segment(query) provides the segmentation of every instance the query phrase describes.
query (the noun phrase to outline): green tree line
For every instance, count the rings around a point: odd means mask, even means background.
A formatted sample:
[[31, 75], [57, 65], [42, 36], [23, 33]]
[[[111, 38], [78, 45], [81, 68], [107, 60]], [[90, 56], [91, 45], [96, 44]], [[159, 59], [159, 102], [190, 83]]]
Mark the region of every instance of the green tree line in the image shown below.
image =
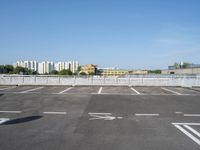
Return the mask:
[[15, 68], [11, 65], [0, 65], [0, 74], [21, 74], [28, 75], [32, 75], [39, 74], [37, 72], [27, 68], [21, 67], [15, 67]]
[[[0, 65], [0, 74], [16, 74], [31, 75], [35, 75], [39, 74], [39, 73], [33, 70], [27, 68], [21, 67], [14, 67], [11, 65]], [[77, 73], [72, 73], [69, 69], [65, 70], [66, 69], [59, 71], [54, 70], [49, 73], [45, 73], [45, 75], [77, 75]]]

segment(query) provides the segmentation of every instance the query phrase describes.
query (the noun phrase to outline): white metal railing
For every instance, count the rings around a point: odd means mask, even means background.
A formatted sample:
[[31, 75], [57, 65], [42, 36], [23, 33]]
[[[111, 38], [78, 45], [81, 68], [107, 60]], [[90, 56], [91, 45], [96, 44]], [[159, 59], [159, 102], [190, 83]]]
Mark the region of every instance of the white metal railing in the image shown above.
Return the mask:
[[46, 75], [0, 75], [0, 85], [53, 85], [116, 85], [137, 86], [200, 86], [200, 75], [154, 75], [148, 74], [150, 75], [129, 75], [121, 77], [115, 77], [93, 76], [68, 76]]

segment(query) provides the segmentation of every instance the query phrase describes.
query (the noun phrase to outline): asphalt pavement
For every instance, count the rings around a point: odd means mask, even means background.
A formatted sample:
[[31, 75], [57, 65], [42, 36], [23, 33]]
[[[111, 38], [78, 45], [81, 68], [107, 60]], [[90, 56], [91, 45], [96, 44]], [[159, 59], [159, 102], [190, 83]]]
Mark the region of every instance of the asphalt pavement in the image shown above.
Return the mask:
[[103, 87], [99, 86], [91, 87], [85, 87], [47, 86], [22, 86], [18, 87], [12, 86], [2, 86], [0, 89], [0, 150], [42, 150], [46, 149], [51, 150], [109, 150], [113, 149], [118, 150], [186, 150], [200, 150], [200, 91], [196, 88], [168, 87]]

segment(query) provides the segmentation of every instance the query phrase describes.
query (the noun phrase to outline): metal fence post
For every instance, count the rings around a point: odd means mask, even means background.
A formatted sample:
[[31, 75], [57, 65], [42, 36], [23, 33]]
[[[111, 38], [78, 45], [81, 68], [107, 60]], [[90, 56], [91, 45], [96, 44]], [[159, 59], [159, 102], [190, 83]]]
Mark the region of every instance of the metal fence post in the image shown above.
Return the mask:
[[24, 75], [22, 75], [22, 82], [24, 86]]
[[60, 84], [60, 75], [59, 77], [59, 86]]
[[46, 84], [48, 84], [48, 76], [46, 76]]
[[76, 84], [76, 76], [74, 76], [74, 85], [73, 86], [77, 85]]
[[91, 76], [91, 83], [93, 86], [93, 76]]

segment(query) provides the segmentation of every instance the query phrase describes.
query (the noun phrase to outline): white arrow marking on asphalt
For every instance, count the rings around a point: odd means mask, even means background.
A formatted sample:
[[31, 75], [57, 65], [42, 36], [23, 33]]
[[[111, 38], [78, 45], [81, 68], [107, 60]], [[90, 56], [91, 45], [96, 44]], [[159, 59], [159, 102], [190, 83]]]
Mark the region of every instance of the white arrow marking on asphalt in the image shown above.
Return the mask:
[[10, 120], [9, 118], [0, 118], [0, 124], [2, 124]]
[[92, 117], [94, 117], [89, 119], [90, 120], [99, 120], [100, 119], [110, 121], [116, 119], [116, 117], [112, 116], [112, 113], [87, 113]]

